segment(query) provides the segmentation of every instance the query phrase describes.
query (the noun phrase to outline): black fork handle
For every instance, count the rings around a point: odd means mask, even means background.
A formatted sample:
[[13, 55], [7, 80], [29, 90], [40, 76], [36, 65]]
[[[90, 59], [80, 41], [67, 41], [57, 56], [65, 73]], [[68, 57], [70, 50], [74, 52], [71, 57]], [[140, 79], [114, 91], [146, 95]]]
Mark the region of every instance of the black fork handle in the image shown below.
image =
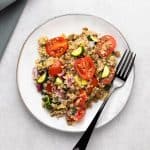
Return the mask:
[[96, 124], [98, 119], [102, 112], [106, 103], [107, 103], [108, 99], [107, 99], [105, 100], [104, 100], [98, 111], [90, 124], [80, 139], [73, 149], [74, 150], [85, 150], [91, 136]]

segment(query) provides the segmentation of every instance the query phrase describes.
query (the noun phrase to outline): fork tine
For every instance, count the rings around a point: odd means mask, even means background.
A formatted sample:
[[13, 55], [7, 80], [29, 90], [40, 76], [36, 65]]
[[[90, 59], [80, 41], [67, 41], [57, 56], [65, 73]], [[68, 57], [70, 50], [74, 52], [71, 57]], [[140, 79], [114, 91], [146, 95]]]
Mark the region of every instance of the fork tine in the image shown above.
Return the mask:
[[135, 53], [133, 54], [127, 69], [124, 74], [124, 77], [123, 77], [126, 81], [128, 77], [134, 63], [134, 62], [136, 55]]
[[116, 70], [118, 70], [120, 67], [121, 63], [123, 60], [128, 50], [126, 48], [125, 53], [124, 51], [122, 58], [121, 56], [121, 60], [120, 60], [118, 65], [117, 66]]
[[129, 64], [130, 64], [130, 61], [132, 57], [133, 53], [133, 52], [130, 51], [128, 54], [128, 56], [127, 56], [123, 66], [120, 72], [120, 75], [122, 78], [127, 69]]
[[124, 64], [126, 59], [129, 54], [130, 51], [128, 50], [126, 50], [123, 55], [118, 65], [117, 66], [116, 71], [116, 75], [118, 75], [122, 68]]

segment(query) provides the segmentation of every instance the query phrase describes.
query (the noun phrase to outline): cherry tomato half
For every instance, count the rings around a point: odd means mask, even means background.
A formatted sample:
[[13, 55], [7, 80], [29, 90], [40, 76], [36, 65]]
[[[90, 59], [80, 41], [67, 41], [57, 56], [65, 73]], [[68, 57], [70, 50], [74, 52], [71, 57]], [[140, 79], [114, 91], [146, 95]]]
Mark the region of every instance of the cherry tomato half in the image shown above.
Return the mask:
[[50, 66], [48, 71], [49, 75], [53, 76], [57, 76], [58, 74], [62, 72], [62, 63], [59, 61], [55, 62], [52, 66]]
[[108, 57], [114, 50], [116, 46], [116, 41], [112, 36], [108, 35], [103, 35], [105, 36], [102, 36], [96, 46], [97, 53], [103, 58], [104, 57]]
[[87, 56], [86, 56], [82, 58], [80, 58], [76, 60], [75, 61], [74, 65], [75, 69], [81, 78], [86, 79], [84, 80], [88, 80], [90, 79], [94, 76], [96, 69], [96, 68], [93, 61], [91, 57]]
[[65, 53], [68, 48], [68, 41], [63, 37], [55, 37], [57, 38], [53, 38], [49, 40], [46, 44], [46, 52], [47, 52], [49, 56], [58, 57], [59, 57]]
[[79, 106], [80, 107], [85, 108], [86, 102], [88, 98], [86, 92], [87, 91], [82, 90], [81, 89], [80, 94], [76, 100], [75, 102], [75, 106]]

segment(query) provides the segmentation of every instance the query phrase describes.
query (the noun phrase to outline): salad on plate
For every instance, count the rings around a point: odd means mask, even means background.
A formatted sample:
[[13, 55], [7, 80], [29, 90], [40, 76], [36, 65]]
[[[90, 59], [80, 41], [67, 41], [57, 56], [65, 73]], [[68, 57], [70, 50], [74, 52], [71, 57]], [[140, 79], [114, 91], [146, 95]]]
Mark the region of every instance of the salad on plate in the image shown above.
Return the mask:
[[60, 117], [65, 117], [68, 124], [71, 125], [80, 121], [85, 117], [86, 111], [89, 107], [92, 107], [92, 103], [100, 100], [104, 100], [109, 93], [110, 88], [115, 74], [115, 69], [117, 62], [117, 58], [120, 57], [120, 52], [116, 50], [117, 43], [115, 39], [112, 35], [102, 35], [98, 33], [92, 31], [85, 27], [80, 34], [71, 34], [67, 35], [63, 34], [53, 38], [49, 38], [45, 36], [39, 38], [38, 43], [38, 49], [39, 57], [35, 62], [35, 66], [33, 69], [33, 79], [38, 92], [40, 92], [42, 96], [42, 104], [45, 109], [49, 112], [51, 116]]

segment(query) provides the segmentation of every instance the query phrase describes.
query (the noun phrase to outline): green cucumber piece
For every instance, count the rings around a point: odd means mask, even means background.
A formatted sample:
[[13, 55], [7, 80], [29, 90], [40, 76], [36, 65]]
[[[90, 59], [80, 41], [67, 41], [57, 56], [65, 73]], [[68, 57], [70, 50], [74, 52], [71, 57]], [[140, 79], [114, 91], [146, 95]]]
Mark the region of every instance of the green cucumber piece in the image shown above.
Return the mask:
[[105, 64], [101, 77], [104, 78], [108, 77], [110, 72], [109, 67], [106, 65]]
[[44, 73], [37, 79], [37, 83], [42, 83], [46, 80], [47, 76], [47, 73], [46, 72]]
[[76, 49], [72, 51], [71, 55], [74, 56], [79, 56], [83, 53], [84, 49], [84, 48], [85, 47], [81, 46]]
[[98, 39], [95, 37], [91, 35], [88, 35], [87, 38], [90, 42], [91, 41], [98, 42]]
[[46, 95], [42, 98], [44, 105], [43, 106], [48, 109], [51, 109], [51, 105], [52, 101], [50, 97], [47, 95]]
[[48, 95], [45, 95], [42, 99], [44, 103], [49, 103], [49, 101], [50, 99]]
[[55, 85], [62, 85], [63, 84], [63, 80], [61, 78], [57, 77], [55, 81]]

